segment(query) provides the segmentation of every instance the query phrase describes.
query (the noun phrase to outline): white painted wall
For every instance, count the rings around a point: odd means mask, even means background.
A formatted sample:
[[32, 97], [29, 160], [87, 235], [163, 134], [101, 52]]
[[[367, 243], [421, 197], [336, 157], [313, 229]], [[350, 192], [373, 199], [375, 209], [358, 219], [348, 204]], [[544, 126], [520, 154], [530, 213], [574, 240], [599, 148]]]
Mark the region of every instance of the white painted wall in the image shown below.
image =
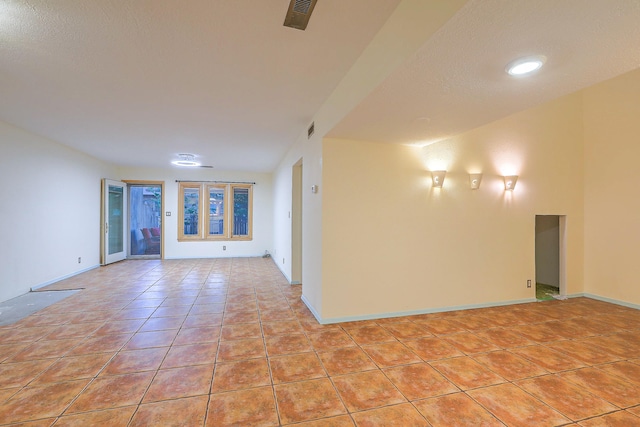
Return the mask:
[[[100, 195], [101, 177], [115, 177], [115, 170], [107, 164], [54, 142], [27, 132], [0, 121], [0, 240], [0, 302], [27, 292], [33, 288], [99, 265], [100, 247]], [[78, 264], [78, 257], [82, 257], [82, 263]]]
[[[165, 259], [182, 258], [252, 257], [264, 255], [265, 251], [272, 252], [273, 244], [273, 204], [272, 175], [267, 173], [233, 172], [204, 169], [186, 169], [177, 167], [165, 169], [118, 168], [119, 180], [140, 180], [165, 181], [164, 210], [172, 213], [170, 217], [163, 215], [164, 225], [164, 255]], [[178, 185], [177, 180], [210, 181], [214, 180], [240, 182], [255, 182], [253, 189], [253, 239], [249, 241], [213, 241], [179, 242], [177, 238], [178, 234]], [[225, 245], [227, 250], [222, 250]]]
[[272, 254], [274, 260], [276, 264], [286, 278], [291, 284], [291, 263], [285, 260], [291, 260], [291, 220], [289, 216], [292, 205], [292, 167], [295, 161], [291, 162], [290, 157], [301, 155], [298, 151], [290, 151], [274, 173], [273, 180], [274, 194], [273, 205], [273, 224], [274, 236]]
[[[302, 279], [303, 298], [313, 311], [318, 311], [322, 303], [322, 230], [321, 225], [322, 213], [322, 146], [321, 139], [318, 135], [318, 125], [316, 125], [316, 134], [307, 140], [306, 130], [287, 153], [274, 173], [274, 247], [273, 254], [274, 260], [289, 282], [291, 282], [292, 264], [291, 265], [292, 238], [291, 234], [292, 222], [289, 213], [292, 209], [292, 193], [293, 167], [299, 160], [303, 158], [302, 179]], [[311, 190], [311, 185], [318, 185], [318, 192], [314, 194]], [[327, 132], [322, 127], [319, 132]]]

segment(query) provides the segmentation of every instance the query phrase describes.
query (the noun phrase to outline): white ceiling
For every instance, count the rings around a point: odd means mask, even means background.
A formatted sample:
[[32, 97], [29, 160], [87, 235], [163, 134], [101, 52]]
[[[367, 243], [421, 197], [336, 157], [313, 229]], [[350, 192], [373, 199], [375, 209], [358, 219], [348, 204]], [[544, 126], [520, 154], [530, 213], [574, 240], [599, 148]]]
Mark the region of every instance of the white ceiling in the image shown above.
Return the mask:
[[[199, 161], [224, 170], [272, 171], [292, 144], [307, 128], [316, 113], [401, 0], [319, 0], [305, 32], [281, 26], [290, 0], [190, 0], [181, 2], [166, 0], [1, 0], [0, 5], [0, 119], [112, 163], [126, 166], [167, 167], [179, 152], [199, 154]], [[387, 142], [421, 144], [451, 136], [636, 68], [640, 67], [640, 0], [470, 0], [456, 15], [334, 128], [328, 136]], [[542, 54], [548, 57], [545, 67], [527, 80], [509, 77], [503, 70], [508, 61], [527, 54]]]
[[195, 153], [203, 163], [225, 170], [272, 171], [301, 132], [306, 132], [312, 118], [396, 7], [400, 0], [375, 0], [375, 7], [370, 7], [371, 0], [319, 0], [305, 32], [282, 26], [290, 0], [239, 1], [235, 0], [0, 0], [0, 119], [107, 161], [122, 165], [167, 168], [178, 153]]
[[[393, 73], [328, 134], [333, 137], [408, 144], [423, 145], [444, 139], [640, 67], [640, 0], [470, 0], [404, 64]], [[543, 68], [529, 77], [512, 77], [505, 72], [506, 65], [512, 60], [529, 55], [543, 55], [548, 58]]]

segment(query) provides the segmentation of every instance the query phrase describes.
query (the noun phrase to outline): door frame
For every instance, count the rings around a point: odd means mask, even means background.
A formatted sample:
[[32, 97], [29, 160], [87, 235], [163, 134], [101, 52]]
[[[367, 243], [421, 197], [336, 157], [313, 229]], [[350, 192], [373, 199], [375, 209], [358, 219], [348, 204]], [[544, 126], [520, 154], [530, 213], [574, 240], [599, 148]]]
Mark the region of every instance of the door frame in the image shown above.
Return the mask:
[[567, 293], [566, 274], [567, 242], [567, 233], [566, 229], [567, 225], [567, 215], [558, 215], [559, 219], [559, 296], [566, 297]]
[[[161, 214], [161, 221], [160, 226], [161, 230], [160, 249], [160, 259], [164, 259], [165, 224], [165, 220], [162, 216], [166, 216], [165, 209], [165, 181], [138, 180], [122, 180], [122, 182], [126, 183], [128, 187], [127, 192], [127, 201], [130, 197], [129, 190], [129, 185], [139, 186], [143, 186], [147, 185], [152, 186], [161, 186], [161, 205], [160, 210]], [[130, 240], [130, 234], [128, 231], [127, 236], [127, 258], [131, 257], [130, 248], [131, 243]], [[137, 259], [157, 259], [156, 255], [152, 256], [140, 255], [134, 257]], [[130, 231], [130, 212], [127, 210], [127, 230]]]
[[[101, 234], [100, 245], [100, 264], [105, 265], [126, 259], [128, 250], [128, 242], [126, 230], [128, 221], [124, 220], [124, 216], [128, 214], [127, 202], [128, 198], [127, 184], [123, 181], [119, 181], [103, 178], [101, 182], [101, 223], [100, 230]], [[111, 227], [109, 225], [109, 216], [108, 212], [109, 206], [108, 199], [110, 186], [118, 187], [122, 187], [123, 191], [122, 198], [123, 198], [122, 205], [122, 236], [123, 250], [113, 254], [109, 254], [108, 248], [109, 240], [109, 232]]]
[[[537, 249], [535, 246], [536, 222], [537, 224], [536, 218], [539, 216], [552, 216], [558, 218], [558, 271], [559, 297], [566, 297], [567, 293], [567, 269], [566, 265], [567, 255], [567, 215], [547, 214], [536, 214], [534, 217], [534, 272], [537, 272], [537, 268], [535, 258], [535, 253]], [[534, 284], [537, 284], [538, 280], [537, 274], [534, 274]]]
[[302, 216], [303, 202], [302, 204], [303, 193], [302, 189], [303, 185], [302, 181], [303, 165], [303, 159], [301, 158], [292, 166], [292, 192], [291, 221], [291, 284], [302, 284], [302, 238]]

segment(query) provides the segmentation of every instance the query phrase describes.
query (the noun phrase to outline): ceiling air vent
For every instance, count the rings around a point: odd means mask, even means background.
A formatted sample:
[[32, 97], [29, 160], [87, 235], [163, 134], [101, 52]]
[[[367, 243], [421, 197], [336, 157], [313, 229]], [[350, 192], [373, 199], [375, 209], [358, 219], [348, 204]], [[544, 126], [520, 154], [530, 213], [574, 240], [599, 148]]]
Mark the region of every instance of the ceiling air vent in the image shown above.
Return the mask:
[[291, 0], [289, 6], [285, 19], [284, 26], [285, 26], [301, 30], [305, 30], [309, 21], [317, 0]]
[[312, 138], [311, 137], [314, 133], [315, 124], [316, 123], [312, 122], [308, 129], [308, 139]]

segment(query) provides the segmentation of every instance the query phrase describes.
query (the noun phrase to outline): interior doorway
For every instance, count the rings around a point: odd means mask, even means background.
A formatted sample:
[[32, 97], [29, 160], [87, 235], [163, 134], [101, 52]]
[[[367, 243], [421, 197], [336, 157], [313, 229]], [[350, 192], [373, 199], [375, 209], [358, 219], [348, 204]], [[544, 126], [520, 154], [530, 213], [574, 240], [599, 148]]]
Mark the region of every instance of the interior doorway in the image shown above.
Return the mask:
[[536, 215], [535, 220], [535, 269], [536, 299], [541, 300], [550, 300], [556, 298], [561, 298], [566, 295], [565, 278], [565, 238], [566, 216], [554, 215]]
[[292, 243], [291, 252], [292, 267], [291, 276], [291, 284], [302, 284], [302, 174], [303, 166], [301, 157], [292, 168], [292, 199], [291, 222], [291, 239]]
[[129, 245], [128, 252], [129, 258], [161, 258], [163, 250], [163, 224], [162, 220], [163, 204], [163, 182], [128, 182], [128, 231]]

